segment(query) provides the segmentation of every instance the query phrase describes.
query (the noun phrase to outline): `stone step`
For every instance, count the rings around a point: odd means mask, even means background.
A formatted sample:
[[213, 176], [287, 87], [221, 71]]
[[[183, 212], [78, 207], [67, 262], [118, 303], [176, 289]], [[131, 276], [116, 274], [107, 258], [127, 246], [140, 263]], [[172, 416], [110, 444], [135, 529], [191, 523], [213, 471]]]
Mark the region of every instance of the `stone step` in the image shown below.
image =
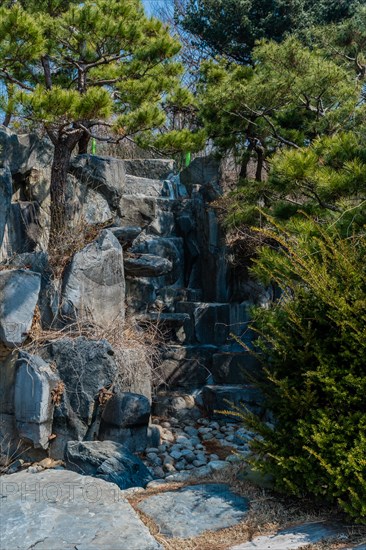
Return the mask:
[[193, 346], [173, 345], [169, 345], [164, 350], [162, 354], [162, 360], [159, 366], [159, 373], [162, 384], [171, 389], [179, 389], [190, 390], [201, 387], [213, 381], [212, 374], [212, 356], [219, 351], [217, 347], [209, 345], [197, 345]]
[[[74, 548], [100, 550], [107, 548], [135, 550], [163, 550], [162, 546], [157, 542], [126, 499], [126, 493], [118, 488], [116, 484], [87, 475], [82, 475], [66, 470], [47, 470], [36, 474], [24, 471], [7, 476], [7, 481], [1, 484], [0, 491], [2, 519], [1, 524], [1, 547], [9, 549], [24, 549], [35, 548], [51, 550], [69, 549]], [[125, 464], [120, 463], [120, 473], [134, 467], [131, 460]], [[110, 463], [106, 462], [104, 473], [111, 470], [111, 464], [116, 465], [114, 456]]]
[[166, 179], [170, 174], [174, 172], [175, 161], [171, 159], [129, 159], [124, 161], [125, 169], [127, 175], [136, 176], [136, 177], [162, 180]]
[[[202, 401], [204, 409], [210, 418], [219, 419], [225, 418], [229, 420], [239, 421], [241, 420], [237, 413], [241, 410], [248, 409], [256, 414], [260, 414], [264, 412], [263, 407], [263, 397], [260, 391], [252, 385], [247, 384], [245, 385], [206, 385], [202, 390]], [[228, 411], [224, 414], [218, 411]], [[229, 411], [233, 411], [231, 415]]]
[[126, 277], [134, 278], [145, 277], [159, 277], [172, 271], [173, 267], [172, 262], [167, 259], [160, 256], [149, 254], [140, 254], [128, 253], [124, 258], [124, 270]]
[[233, 493], [228, 485], [218, 484], [206, 484], [204, 485], [193, 485], [182, 488], [177, 491], [171, 491], [151, 496], [141, 502], [138, 507], [141, 511], [152, 519], [159, 528], [159, 533], [171, 538], [177, 537], [184, 539], [198, 536], [209, 530], [213, 531], [234, 526], [244, 520], [249, 508], [249, 500]]
[[252, 340], [252, 333], [248, 330], [249, 318], [249, 303], [238, 304], [220, 303], [190, 302], [185, 301], [176, 303], [176, 309], [177, 313], [185, 313], [190, 315], [192, 323], [193, 329], [187, 336], [185, 343], [190, 344], [198, 343], [203, 344], [210, 344], [218, 346], [222, 346], [233, 340], [232, 335], [234, 335], [248, 343]]
[[246, 351], [238, 352], [223, 352], [219, 352], [214, 354], [212, 358], [212, 375], [215, 384], [243, 384], [251, 382], [253, 376], [256, 378], [261, 371], [261, 367], [258, 361], [252, 354]]
[[[159, 368], [162, 378], [169, 388], [176, 389], [180, 388], [193, 389], [209, 383], [218, 385], [239, 384], [247, 384], [252, 382], [253, 377], [257, 379], [261, 372], [261, 366], [249, 352], [223, 352], [221, 348], [211, 345], [179, 345], [179, 340], [188, 332], [190, 320], [185, 314], [174, 315], [170, 314], [162, 315], [162, 331], [168, 339], [175, 337], [178, 341], [165, 347]], [[152, 315], [148, 314], [147, 319], [157, 319], [159, 314]], [[164, 327], [172, 332], [164, 333]]]
[[145, 314], [141, 314], [135, 317], [141, 327], [155, 325], [164, 338], [164, 342], [171, 342], [178, 343], [184, 341], [186, 333], [191, 330], [191, 322], [189, 314], [166, 313], [154, 312], [150, 312]]

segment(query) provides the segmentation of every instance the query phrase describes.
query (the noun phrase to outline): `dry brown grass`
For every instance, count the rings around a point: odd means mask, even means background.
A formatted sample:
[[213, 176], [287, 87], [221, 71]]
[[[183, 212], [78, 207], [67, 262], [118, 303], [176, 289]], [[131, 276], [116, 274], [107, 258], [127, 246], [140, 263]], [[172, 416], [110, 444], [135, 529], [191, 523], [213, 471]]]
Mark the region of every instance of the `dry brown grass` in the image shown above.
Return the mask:
[[[258, 536], [272, 534], [280, 529], [297, 525], [301, 523], [336, 521], [340, 519], [332, 509], [319, 507], [307, 500], [285, 499], [268, 490], [260, 488], [247, 481], [241, 481], [238, 477], [240, 466], [233, 466], [230, 471], [218, 472], [208, 478], [199, 480], [199, 483], [222, 483], [229, 484], [234, 492], [239, 495], [248, 498], [250, 502], [250, 509], [244, 520], [236, 526], [216, 531], [207, 531], [199, 536], [187, 539], [165, 537], [150, 517], [140, 511], [137, 507], [142, 500], [159, 493], [178, 490], [185, 486], [195, 484], [194, 479], [188, 483], [169, 483], [131, 495], [128, 500], [152, 534], [165, 550], [226, 550], [236, 545], [249, 541]], [[352, 526], [346, 529], [348, 536], [348, 540], [323, 542], [316, 545], [305, 545], [302, 550], [339, 550], [344, 548], [348, 545], [362, 542], [366, 536], [366, 529]]]
[[[159, 326], [159, 322], [151, 322], [142, 329], [132, 316], [125, 319], [116, 319], [102, 327], [86, 319], [70, 323], [59, 329], [43, 329], [41, 325], [40, 313], [37, 306], [27, 341], [19, 348], [33, 355], [42, 355], [42, 351], [47, 348], [52, 341], [69, 340], [74, 340], [81, 337], [97, 341], [106, 340], [113, 347], [115, 363], [120, 367], [112, 389], [132, 387], [136, 380], [141, 380], [146, 377], [148, 370], [154, 389], [163, 383], [160, 371], [160, 349], [165, 337]], [[128, 353], [130, 349], [134, 351], [134, 358], [130, 361]]]

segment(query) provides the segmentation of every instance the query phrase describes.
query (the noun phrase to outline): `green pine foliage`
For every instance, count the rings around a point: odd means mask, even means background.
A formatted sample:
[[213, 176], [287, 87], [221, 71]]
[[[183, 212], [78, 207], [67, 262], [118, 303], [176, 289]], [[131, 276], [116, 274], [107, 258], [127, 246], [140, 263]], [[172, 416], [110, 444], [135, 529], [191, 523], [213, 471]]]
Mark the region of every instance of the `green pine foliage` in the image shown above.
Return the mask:
[[242, 162], [242, 176], [246, 177], [246, 165], [252, 156], [263, 166], [256, 174], [257, 180], [264, 179], [263, 162], [277, 150], [284, 147], [300, 148], [321, 135], [330, 135], [353, 126], [356, 116], [363, 116], [363, 106], [358, 103], [363, 83], [355, 83], [354, 74], [325, 54], [323, 50], [304, 46], [295, 37], [290, 37], [280, 44], [273, 42], [262, 42], [253, 50], [254, 68], [215, 60], [206, 62], [202, 65], [199, 92], [200, 115], [208, 134], [222, 154], [232, 153]]
[[195, 44], [199, 46], [205, 51], [226, 56], [230, 59], [245, 64], [252, 61], [252, 51], [257, 41], [265, 38], [280, 42], [290, 33], [307, 28], [313, 25], [325, 25], [330, 23], [339, 22], [352, 16], [357, 6], [366, 4], [364, 0], [196, 0], [187, 0], [183, 15], [178, 9], [176, 16], [183, 29], [193, 35]]
[[253, 273], [265, 283], [274, 280], [282, 290], [281, 298], [268, 309], [257, 309], [254, 313], [255, 329], [258, 333], [257, 351], [262, 362], [265, 366], [266, 382], [261, 386], [274, 417], [274, 427], [261, 423], [254, 415], [244, 414], [244, 423], [262, 435], [252, 444], [254, 468], [273, 475], [276, 488], [299, 496], [312, 495], [331, 503], [336, 502], [351, 517], [360, 522], [366, 522], [366, 427], [365, 401], [366, 381], [366, 268], [365, 264], [366, 240], [364, 232], [344, 238], [334, 228], [328, 231], [306, 216], [291, 221], [291, 226], [283, 227], [273, 220], [272, 228], [264, 233], [276, 246], [263, 248], [253, 267]]
[[268, 180], [264, 182], [249, 180], [242, 181], [240, 186], [226, 200], [226, 222], [229, 227], [264, 223], [262, 214], [256, 206], [261, 205], [262, 211], [278, 220], [288, 221], [300, 212], [306, 212], [324, 223], [328, 223], [338, 227], [342, 234], [348, 235], [350, 231], [361, 230], [366, 221], [366, 150], [364, 144], [364, 137], [354, 132], [341, 132], [334, 135], [319, 137], [308, 147], [283, 149], [271, 158], [271, 169]]

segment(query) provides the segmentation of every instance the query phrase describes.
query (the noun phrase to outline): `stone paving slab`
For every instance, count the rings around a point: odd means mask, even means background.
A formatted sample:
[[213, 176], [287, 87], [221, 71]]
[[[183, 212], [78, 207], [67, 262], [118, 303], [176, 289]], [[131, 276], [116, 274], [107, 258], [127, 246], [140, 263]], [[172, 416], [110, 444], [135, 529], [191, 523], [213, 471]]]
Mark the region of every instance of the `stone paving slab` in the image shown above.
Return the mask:
[[162, 549], [124, 497], [123, 492], [114, 484], [88, 476], [84, 476], [67, 470], [48, 470], [43, 472], [33, 474], [25, 471], [0, 478], [0, 550], [157, 550]]
[[307, 544], [316, 543], [323, 539], [341, 537], [345, 535], [345, 531], [340, 527], [318, 522], [318, 523], [305, 524], [280, 531], [273, 535], [257, 537], [251, 541], [233, 547], [229, 550], [296, 550]]
[[144, 500], [138, 505], [139, 509], [150, 517], [158, 526], [162, 534], [169, 537], [189, 538], [197, 536], [206, 531], [230, 527], [242, 521], [248, 510], [248, 500], [232, 493], [227, 485], [221, 484], [202, 484], [189, 486], [179, 490], [166, 492], [155, 495]]

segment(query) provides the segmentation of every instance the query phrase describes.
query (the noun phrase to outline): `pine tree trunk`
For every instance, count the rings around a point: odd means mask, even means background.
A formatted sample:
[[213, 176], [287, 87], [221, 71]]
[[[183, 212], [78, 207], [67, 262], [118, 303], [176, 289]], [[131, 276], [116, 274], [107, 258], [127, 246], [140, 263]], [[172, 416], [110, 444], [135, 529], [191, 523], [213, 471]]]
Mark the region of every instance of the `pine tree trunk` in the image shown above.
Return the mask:
[[72, 151], [75, 146], [64, 139], [60, 139], [55, 143], [54, 156], [51, 173], [51, 187], [50, 191], [51, 199], [51, 238], [57, 238], [64, 229], [66, 220], [66, 198], [67, 176]]
[[83, 134], [79, 140], [78, 143], [78, 154], [87, 154], [88, 150], [88, 145], [90, 140], [90, 136], [85, 132], [83, 132]]
[[263, 148], [258, 148], [256, 149], [257, 157], [257, 164], [256, 175], [255, 177], [256, 181], [262, 181], [262, 175], [264, 163], [264, 153]]

